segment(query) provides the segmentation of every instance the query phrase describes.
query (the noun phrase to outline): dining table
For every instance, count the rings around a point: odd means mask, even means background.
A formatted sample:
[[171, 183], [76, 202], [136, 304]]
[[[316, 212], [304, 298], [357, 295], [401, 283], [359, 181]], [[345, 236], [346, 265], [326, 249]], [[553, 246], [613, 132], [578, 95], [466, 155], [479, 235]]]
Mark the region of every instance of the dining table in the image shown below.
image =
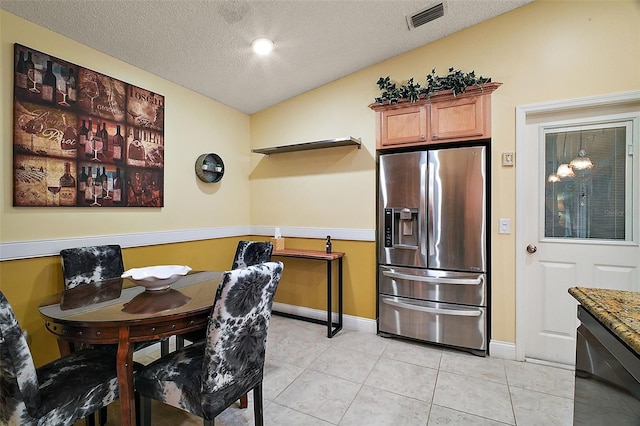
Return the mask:
[[121, 424], [125, 426], [137, 424], [134, 399], [134, 368], [133, 355], [135, 343], [149, 341], [206, 328], [216, 292], [223, 274], [215, 271], [192, 271], [173, 282], [167, 289], [150, 291], [128, 278], [119, 278], [82, 285], [48, 297], [39, 305], [39, 311], [45, 320], [46, 329], [56, 336], [61, 355], [67, 355], [82, 345], [117, 345], [117, 375], [119, 388]]

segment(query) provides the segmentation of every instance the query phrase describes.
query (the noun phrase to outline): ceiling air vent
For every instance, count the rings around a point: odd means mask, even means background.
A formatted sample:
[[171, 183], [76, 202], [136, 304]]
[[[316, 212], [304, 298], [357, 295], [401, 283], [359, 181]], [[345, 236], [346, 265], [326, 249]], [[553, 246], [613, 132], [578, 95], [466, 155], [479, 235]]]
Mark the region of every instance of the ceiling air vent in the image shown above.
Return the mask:
[[444, 16], [444, 7], [443, 3], [440, 3], [435, 6], [425, 9], [411, 16], [407, 16], [407, 22], [409, 29], [416, 28], [436, 19]]

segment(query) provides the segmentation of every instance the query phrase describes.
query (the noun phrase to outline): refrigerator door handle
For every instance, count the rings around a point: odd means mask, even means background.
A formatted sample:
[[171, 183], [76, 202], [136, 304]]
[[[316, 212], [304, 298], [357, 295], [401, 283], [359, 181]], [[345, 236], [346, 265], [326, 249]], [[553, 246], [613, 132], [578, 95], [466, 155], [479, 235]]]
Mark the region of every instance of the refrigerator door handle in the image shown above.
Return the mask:
[[402, 244], [393, 244], [393, 248], [409, 249], [413, 250], [417, 250], [418, 248], [417, 246]]
[[420, 254], [427, 258], [429, 253], [427, 247], [427, 240], [430, 240], [427, 229], [430, 221], [427, 208], [427, 186], [426, 182], [427, 166], [427, 162], [422, 162], [420, 168], [420, 193], [419, 228]]
[[415, 281], [424, 282], [434, 284], [450, 284], [473, 285], [480, 285], [483, 281], [483, 277], [484, 276], [480, 275], [476, 278], [452, 278], [432, 277], [420, 276], [408, 274], [404, 274], [396, 272], [390, 271], [382, 271], [383, 275], [391, 278], [404, 279]]
[[430, 256], [435, 253], [435, 230], [436, 222], [434, 214], [435, 210], [433, 204], [435, 172], [435, 168], [433, 164], [428, 163], [428, 179], [426, 184], [427, 198], [427, 203], [426, 207], [427, 211], [428, 221], [427, 225], [428, 229], [427, 234], [428, 246], [428, 255]]
[[477, 317], [481, 315], [483, 311], [477, 310], [462, 310], [444, 309], [428, 307], [399, 302], [387, 299], [383, 299], [384, 303], [395, 307], [418, 311], [428, 313], [442, 315], [460, 316], [473, 317]]

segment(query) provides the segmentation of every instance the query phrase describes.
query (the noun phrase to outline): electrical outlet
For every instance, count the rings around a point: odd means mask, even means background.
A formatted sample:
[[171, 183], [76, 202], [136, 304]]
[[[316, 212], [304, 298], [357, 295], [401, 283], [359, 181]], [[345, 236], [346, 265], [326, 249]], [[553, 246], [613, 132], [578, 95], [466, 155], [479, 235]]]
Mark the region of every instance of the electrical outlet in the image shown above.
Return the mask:
[[505, 166], [514, 166], [514, 153], [512, 152], [503, 152], [502, 155], [502, 165]]

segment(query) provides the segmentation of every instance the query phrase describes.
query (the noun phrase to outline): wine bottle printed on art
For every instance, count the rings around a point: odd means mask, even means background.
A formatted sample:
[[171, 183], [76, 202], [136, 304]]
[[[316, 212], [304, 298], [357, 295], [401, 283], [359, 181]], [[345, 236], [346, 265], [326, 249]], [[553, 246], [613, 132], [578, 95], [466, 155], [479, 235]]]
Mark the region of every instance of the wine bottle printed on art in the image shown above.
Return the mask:
[[28, 89], [30, 93], [37, 94], [41, 92], [37, 88], [37, 84], [41, 83], [40, 74], [35, 68], [35, 64], [32, 58], [32, 52], [28, 51], [27, 54], [27, 58], [25, 62], [25, 68], [27, 77], [27, 81]]
[[106, 122], [102, 122], [102, 128], [100, 132], [100, 134], [103, 144], [103, 149], [102, 149], [105, 154], [106, 155], [108, 151], [108, 146], [109, 134], [106, 128]]
[[82, 198], [83, 197], [84, 197], [86, 186], [87, 178], [86, 169], [85, 165], [81, 167], [81, 172], [78, 179], [78, 192]]
[[145, 164], [145, 149], [144, 145], [140, 139], [140, 131], [137, 129], [133, 129], [133, 137], [131, 142], [128, 146], [127, 153], [128, 151], [128, 164], [135, 166], [143, 167]]
[[20, 50], [19, 54], [19, 58], [15, 70], [15, 79], [17, 87], [23, 89], [27, 89], [28, 82], [27, 72], [26, 59], [25, 61], [24, 51]]
[[79, 130], [79, 139], [78, 141], [80, 146], [84, 149], [85, 147], [86, 141], [87, 139], [88, 129], [86, 126], [86, 119], [82, 119], [82, 124]]
[[92, 158], [93, 156], [93, 142], [94, 134], [92, 125], [92, 121], [93, 120], [89, 119], [89, 125], [87, 130], [87, 134], [85, 138], [85, 157], [88, 158]]
[[71, 174], [70, 163], [65, 161], [64, 166], [64, 174], [60, 178], [60, 187], [59, 200], [61, 206], [76, 206], [76, 183], [75, 179]]
[[77, 89], [76, 87], [77, 81], [74, 70], [73, 68], [69, 68], [68, 72], [67, 89], [68, 97], [70, 101], [75, 102], [77, 99]]
[[64, 129], [62, 138], [60, 142], [62, 151], [74, 151], [74, 153], [77, 149], [77, 133], [75, 128], [67, 125], [66, 118], [65, 114], [62, 114], [63, 125]]
[[122, 201], [122, 179], [120, 173], [120, 168], [116, 168], [116, 174], [113, 180], [113, 202], [116, 204], [120, 204]]
[[96, 169], [96, 174], [93, 181], [94, 185], [94, 198], [101, 199], [102, 199], [103, 195], [102, 186], [102, 178], [100, 174], [100, 169], [98, 166]]
[[84, 197], [86, 202], [90, 202], [93, 201], [93, 183], [92, 168], [90, 165], [88, 168], [87, 180], [86, 181]]
[[113, 160], [118, 161], [122, 161], [122, 150], [124, 143], [124, 139], [121, 133], [121, 126], [117, 125], [116, 133], [113, 138]]
[[47, 61], [47, 66], [42, 82], [42, 100], [49, 103], [55, 104], [56, 100], [57, 80], [53, 71], [53, 61]]

